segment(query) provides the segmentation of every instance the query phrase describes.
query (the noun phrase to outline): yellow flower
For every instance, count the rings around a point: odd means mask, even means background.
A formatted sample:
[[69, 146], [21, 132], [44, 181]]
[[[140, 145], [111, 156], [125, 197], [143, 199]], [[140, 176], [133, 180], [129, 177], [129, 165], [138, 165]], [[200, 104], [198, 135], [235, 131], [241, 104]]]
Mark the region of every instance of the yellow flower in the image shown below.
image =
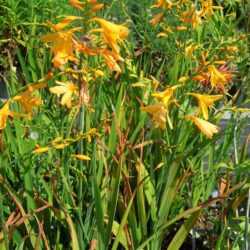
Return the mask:
[[175, 29], [176, 30], [180, 31], [187, 30], [187, 27], [181, 26], [176, 26]]
[[159, 104], [157, 105], [150, 105], [146, 107], [142, 107], [140, 108], [142, 112], [143, 111], [149, 113], [152, 117], [152, 119], [154, 126], [159, 127], [163, 130], [165, 129], [166, 120], [167, 112], [166, 108], [163, 105]]
[[193, 51], [197, 50], [198, 46], [193, 44], [189, 45], [189, 46], [185, 48], [185, 55], [190, 58], [195, 59], [196, 59], [194, 55], [193, 56]]
[[183, 76], [179, 78], [178, 81], [178, 82], [182, 83], [180, 82], [184, 82], [188, 80], [188, 77], [187, 76]]
[[31, 153], [35, 153], [33, 154], [38, 153], [43, 153], [48, 151], [49, 150], [51, 149], [48, 147], [40, 147], [36, 149], [31, 152]]
[[227, 81], [227, 79], [225, 75], [221, 72], [213, 65], [209, 65], [207, 68], [208, 70], [206, 74], [210, 77], [210, 81], [212, 86], [212, 88], [216, 87], [224, 91], [224, 86]]
[[196, 125], [201, 131], [203, 133], [209, 138], [212, 138], [213, 134], [218, 133], [219, 131], [219, 127], [205, 120], [198, 118], [194, 116], [184, 116], [184, 118], [188, 118], [193, 120], [193, 121]]
[[117, 25], [100, 18], [93, 18], [92, 21], [97, 21], [102, 27], [102, 29], [96, 31], [102, 32], [107, 43], [112, 49], [115, 53], [119, 54], [120, 50], [118, 43], [122, 43], [125, 38], [129, 33], [129, 30], [125, 27], [121, 25]]
[[50, 88], [50, 91], [55, 94], [59, 94], [59, 95], [63, 94], [63, 96], [61, 100], [61, 104], [64, 105], [66, 105], [69, 109], [71, 106], [71, 102], [73, 95], [78, 95], [78, 90], [77, 86], [75, 86], [72, 82], [68, 81], [65, 83], [57, 81], [55, 82], [60, 86], [57, 86]]
[[79, 154], [75, 155], [71, 155], [70, 157], [82, 160], [91, 160], [91, 158], [85, 155]]
[[202, 1], [201, 8], [201, 15], [205, 15], [208, 20], [211, 16], [213, 12], [213, 9], [223, 9], [223, 7], [219, 6], [213, 6], [212, 3], [213, 5], [213, 0], [209, 0], [205, 1]]
[[191, 95], [197, 98], [199, 103], [199, 107], [198, 114], [199, 114], [201, 110], [206, 121], [207, 120], [208, 120], [209, 115], [208, 112], [208, 107], [213, 107], [214, 105], [214, 101], [221, 99], [224, 96], [222, 95], [205, 95], [194, 93], [189, 93], [189, 95]]
[[6, 127], [7, 119], [8, 121], [8, 116], [15, 117], [13, 116], [19, 117], [23, 117], [27, 116], [23, 114], [19, 114], [14, 112], [9, 109], [10, 101], [12, 100], [8, 100], [3, 106], [0, 110], [0, 130], [2, 130]]
[[203, 22], [202, 21], [202, 20], [200, 16], [201, 13], [200, 12], [195, 10], [195, 6], [193, 4], [192, 6], [188, 12], [184, 12], [184, 17], [183, 22], [187, 24], [191, 24], [192, 29], [194, 29]]
[[75, 31], [82, 29], [83, 28], [73, 28], [69, 30], [65, 31], [60, 30], [65, 27], [75, 20], [80, 19], [77, 17], [67, 17], [59, 23], [55, 25], [50, 22], [46, 22], [53, 28], [57, 31], [54, 33], [42, 36], [41, 39], [44, 42], [53, 42], [54, 44], [52, 50], [54, 54], [54, 57], [52, 61], [53, 62], [55, 67], [59, 67], [64, 64], [68, 62], [68, 60], [74, 61], [78, 61], [77, 60], [74, 56], [73, 50], [74, 44], [76, 44], [77, 43], [73, 40], [72, 35]]
[[162, 100], [165, 108], [169, 107], [168, 106], [171, 102], [175, 102], [176, 101], [173, 96], [174, 91], [178, 88], [182, 86], [180, 85], [174, 85], [176, 86], [168, 87], [165, 91], [161, 92], [157, 92], [152, 94], [152, 96], [156, 97]]
[[159, 33], [157, 36], [157, 38], [167, 38], [168, 36], [168, 34], [164, 33]]

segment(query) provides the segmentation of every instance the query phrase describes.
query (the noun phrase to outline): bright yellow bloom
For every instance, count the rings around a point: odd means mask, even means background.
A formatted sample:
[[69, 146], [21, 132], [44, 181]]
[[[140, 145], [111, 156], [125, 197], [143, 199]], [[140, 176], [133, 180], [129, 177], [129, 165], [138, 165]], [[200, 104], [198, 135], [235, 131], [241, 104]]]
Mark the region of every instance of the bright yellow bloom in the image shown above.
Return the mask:
[[167, 115], [167, 111], [165, 107], [163, 105], [159, 104], [157, 105], [150, 105], [146, 107], [142, 107], [140, 108], [142, 112], [143, 111], [149, 113], [152, 117], [152, 121], [154, 125], [154, 126], [159, 127], [163, 130], [165, 129], [166, 119]]
[[186, 116], [183, 118], [188, 118], [193, 120], [193, 121], [196, 125], [201, 131], [203, 133], [209, 138], [212, 138], [213, 134], [220, 132], [219, 131], [219, 127], [205, 120], [198, 118], [194, 116]]
[[191, 95], [197, 98], [199, 103], [199, 107], [198, 114], [199, 114], [201, 110], [206, 121], [207, 120], [208, 120], [209, 115], [208, 112], [208, 107], [213, 107], [214, 105], [214, 101], [221, 99], [224, 96], [222, 95], [205, 95], [194, 93], [189, 93], [189, 95]]
[[156, 97], [162, 100], [165, 108], [167, 108], [171, 102], [176, 102], [176, 101], [173, 96], [174, 91], [178, 88], [182, 86], [180, 85], [174, 85], [176, 86], [168, 87], [165, 91], [161, 92], [157, 92], [152, 94], [152, 96]]
[[8, 121], [8, 116], [15, 117], [13, 116], [19, 117], [23, 117], [27, 116], [23, 114], [19, 114], [14, 112], [9, 109], [10, 101], [9, 99], [3, 106], [0, 110], [0, 130], [2, 130], [6, 127], [7, 119]]
[[50, 88], [50, 91], [55, 94], [59, 94], [59, 95], [63, 94], [63, 96], [61, 100], [61, 104], [64, 105], [65, 105], [69, 108], [71, 107], [71, 103], [73, 95], [78, 95], [78, 90], [77, 86], [72, 83], [73, 82], [68, 81], [65, 83], [57, 81], [55, 82], [60, 86], [57, 86]]
[[117, 25], [100, 18], [93, 18], [92, 21], [97, 21], [102, 27], [102, 29], [100, 30], [95, 30], [101, 32], [102, 32], [107, 43], [112, 49], [115, 53], [119, 54], [120, 50], [118, 43], [122, 43], [125, 38], [129, 33], [129, 30], [125, 27], [121, 25]]

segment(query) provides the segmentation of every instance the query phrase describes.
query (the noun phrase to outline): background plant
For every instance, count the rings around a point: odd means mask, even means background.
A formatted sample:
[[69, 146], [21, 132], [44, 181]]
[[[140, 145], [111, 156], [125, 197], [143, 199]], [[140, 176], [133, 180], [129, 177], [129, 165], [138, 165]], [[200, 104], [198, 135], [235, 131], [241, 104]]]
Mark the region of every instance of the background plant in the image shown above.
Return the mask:
[[[72, 35], [75, 61], [66, 54], [67, 62], [54, 60], [56, 49], [51, 53], [48, 45], [42, 45], [33, 40], [26, 54], [17, 52], [25, 87], [20, 88], [20, 80], [9, 59], [10, 72], [8, 82], [12, 93], [10, 107], [17, 114], [28, 114], [17, 96], [25, 97], [26, 90], [31, 96], [24, 102], [32, 105], [37, 98], [43, 100], [33, 119], [15, 117], [8, 120], [1, 138], [1, 209], [2, 219], [1, 243], [3, 248], [28, 248], [85, 249], [90, 247], [98, 249], [112, 248], [139, 249], [180, 248], [192, 228], [192, 235], [198, 232], [208, 242], [204, 247], [221, 249], [229, 244], [235, 248], [246, 248], [247, 216], [237, 217], [237, 210], [248, 197], [249, 179], [248, 138], [241, 149], [235, 142], [244, 124], [237, 112], [247, 111], [244, 106], [248, 78], [247, 71], [247, 37], [239, 31], [235, 32], [236, 25], [229, 15], [239, 3], [225, 3], [228, 10], [215, 10], [210, 19], [206, 17], [194, 30], [189, 22], [185, 23], [175, 16], [191, 10], [192, 6], [188, 1], [178, 6], [151, 9], [152, 2], [142, 2], [142, 8], [136, 8], [129, 1], [109, 3], [110, 8], [100, 10], [98, 16], [120, 23], [124, 22], [130, 29], [128, 40], [124, 41], [118, 55], [116, 44], [103, 35], [106, 26], [99, 21], [88, 21], [96, 16], [92, 2], [80, 6], [83, 10], [65, 5], [74, 15], [78, 14], [80, 20], [70, 17], [71, 25], [61, 28], [65, 16], [52, 22], [59, 25], [49, 31], [44, 28], [42, 32], [65, 32], [75, 27], [83, 28]], [[191, 120], [184, 118], [188, 115], [199, 115], [199, 119], [204, 119], [202, 112], [197, 113], [198, 99], [189, 94], [194, 93], [225, 96], [215, 104], [223, 104], [225, 109], [234, 111], [226, 128], [209, 139], [204, 136]], [[209, 65], [214, 65], [226, 79], [223, 92], [218, 86], [211, 87], [211, 74], [208, 82], [200, 80], [209, 75]], [[209, 108], [209, 121], [216, 124], [222, 115], [220, 111]], [[163, 18], [153, 27], [148, 22], [160, 11], [164, 11]], [[243, 93], [236, 98], [228, 92], [233, 85], [239, 85]], [[162, 93], [178, 85], [170, 96], [170, 102], [162, 100]], [[156, 35], [166, 32], [166, 25], [171, 31], [166, 39]], [[108, 64], [107, 55], [113, 57], [113, 68]], [[218, 189], [218, 197], [210, 198], [211, 192]], [[138, 13], [132, 12], [134, 16], [129, 17], [130, 9], [139, 9]], [[230, 149], [233, 144], [236, 148], [232, 155]], [[202, 0], [195, 10], [200, 11]], [[144, 14], [152, 11], [152, 18]], [[177, 25], [188, 29], [177, 30]], [[240, 222], [238, 228], [233, 221]], [[68, 107], [63, 105], [72, 100]], [[44, 85], [36, 85], [46, 82], [48, 88]], [[32, 28], [34, 35], [38, 29]], [[94, 30], [103, 29], [101, 33]]]

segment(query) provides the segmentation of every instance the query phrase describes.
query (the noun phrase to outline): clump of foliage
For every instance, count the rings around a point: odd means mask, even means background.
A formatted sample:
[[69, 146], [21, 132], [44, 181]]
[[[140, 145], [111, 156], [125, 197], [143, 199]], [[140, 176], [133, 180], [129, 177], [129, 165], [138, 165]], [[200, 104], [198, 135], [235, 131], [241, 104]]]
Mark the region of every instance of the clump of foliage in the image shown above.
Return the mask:
[[[233, 1], [218, 2], [209, 0], [192, 2], [188, 0], [176, 1], [164, 0], [146, 1], [141, 4], [128, 1], [99, 2], [95, 0], [70, 0], [64, 8], [65, 13], [57, 18], [38, 23], [40, 9], [33, 4], [32, 19], [33, 25], [28, 32], [23, 32], [25, 52], [20, 50], [20, 45], [15, 47], [19, 69], [15, 70], [11, 55], [7, 53], [8, 77], [4, 77], [9, 88], [9, 98], [0, 105], [0, 216], [1, 220], [0, 237], [0, 249], [30, 249], [177, 249], [193, 244], [205, 249], [223, 249], [228, 246], [234, 249], [248, 248], [249, 158], [248, 146], [249, 134], [241, 146], [237, 141], [247, 121], [240, 114], [249, 112], [247, 96], [249, 39], [247, 31], [238, 26], [241, 18], [234, 20], [236, 10], [245, 11], [247, 5]], [[230, 113], [230, 118], [224, 128], [219, 126], [225, 112]], [[244, 213], [239, 215], [240, 208], [245, 208]]]

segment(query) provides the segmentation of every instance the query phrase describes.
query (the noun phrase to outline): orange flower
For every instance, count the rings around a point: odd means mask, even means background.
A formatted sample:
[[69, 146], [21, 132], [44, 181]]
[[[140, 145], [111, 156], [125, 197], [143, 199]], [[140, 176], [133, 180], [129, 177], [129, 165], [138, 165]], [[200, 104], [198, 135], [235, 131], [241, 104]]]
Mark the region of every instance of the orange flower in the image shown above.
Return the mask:
[[122, 72], [117, 62], [118, 61], [124, 62], [124, 59], [118, 54], [112, 51], [101, 48], [96, 48], [96, 52], [101, 55], [103, 56], [105, 63], [106, 63], [108, 68], [110, 72], [116, 71], [118, 74]]
[[218, 133], [219, 131], [219, 127], [205, 120], [203, 120], [194, 116], [184, 116], [184, 118], [188, 118], [193, 120], [193, 121], [196, 125], [201, 131], [204, 134], [209, 138], [212, 138], [213, 134]]
[[32, 92], [31, 92], [28, 90], [21, 93], [19, 94], [14, 97], [13, 100], [15, 100], [19, 102], [22, 106], [25, 111], [28, 115], [33, 115], [33, 107], [39, 107], [41, 103], [41, 100], [31, 95]]
[[68, 62], [68, 60], [74, 61], [78, 61], [77, 60], [74, 56], [73, 49], [73, 47], [76, 42], [73, 40], [72, 35], [74, 32], [79, 30], [82, 28], [73, 28], [69, 30], [65, 31], [60, 30], [65, 27], [75, 20], [80, 19], [79, 17], [67, 17], [59, 23], [55, 25], [51, 22], [47, 22], [52, 28], [56, 30], [56, 32], [51, 34], [45, 35], [41, 37], [41, 40], [45, 42], [53, 42], [54, 44], [54, 48], [53, 46], [52, 50], [54, 54], [54, 57], [52, 61], [53, 62], [55, 67], [59, 67], [64, 64]]
[[27, 88], [29, 92], [33, 92], [38, 89], [45, 88], [49, 85], [46, 83], [37, 83], [39, 84], [29, 85]]
[[8, 118], [8, 116], [15, 117], [13, 116], [20, 117], [24, 117], [27, 115], [23, 114], [19, 114], [14, 112], [9, 109], [10, 101], [12, 100], [8, 100], [3, 106], [0, 110], [0, 130], [3, 130], [6, 126]]
[[99, 4], [95, 6], [92, 8], [92, 11], [96, 12], [97, 11], [103, 8], [104, 6], [104, 4]]
[[129, 30], [125, 27], [121, 25], [117, 25], [100, 18], [93, 18], [92, 21], [97, 21], [102, 27], [102, 29], [98, 30], [93, 30], [95, 31], [102, 32], [107, 43], [112, 49], [115, 53], [119, 54], [120, 50], [118, 43], [122, 43], [125, 38], [129, 33]]
[[76, 8], [81, 8], [83, 4], [83, 2], [76, 0], [69, 0], [70, 4]]
[[154, 17], [154, 18], [149, 21], [149, 23], [153, 26], [154, 26], [159, 22], [163, 15], [163, 12], [162, 12], [158, 14]]

